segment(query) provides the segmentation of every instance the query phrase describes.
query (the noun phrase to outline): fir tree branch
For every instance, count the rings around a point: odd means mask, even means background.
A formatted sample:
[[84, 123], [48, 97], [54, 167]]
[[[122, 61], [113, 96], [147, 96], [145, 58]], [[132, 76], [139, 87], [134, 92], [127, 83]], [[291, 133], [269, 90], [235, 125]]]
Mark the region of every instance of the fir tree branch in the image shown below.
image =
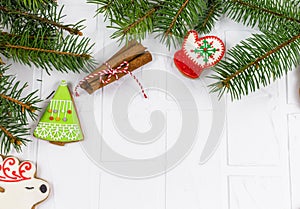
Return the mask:
[[[4, 74], [8, 68], [3, 66], [0, 66], [0, 101], [1, 107], [6, 107], [1, 111], [6, 111], [6, 113], [9, 113], [11, 117], [12, 117], [18, 118], [18, 120], [23, 122], [24, 124], [27, 120], [27, 114], [33, 120], [36, 116], [35, 112], [40, 109], [35, 105], [41, 101], [37, 98], [37, 96], [34, 96], [36, 92], [33, 92], [24, 97], [21, 97], [21, 95], [24, 90], [27, 86], [27, 82], [23, 86], [19, 87], [20, 82], [19, 81], [15, 82], [15, 77], [11, 76], [4, 75]], [[1, 125], [1, 120], [0, 123]]]
[[21, 124], [13, 121], [13, 118], [9, 117], [6, 118], [0, 117], [0, 121], [4, 123], [0, 125], [0, 142], [1, 140], [0, 149], [0, 153], [6, 155], [10, 152], [13, 147], [17, 152], [18, 152], [22, 151], [21, 147], [22, 145], [26, 145], [30, 140], [26, 139], [25, 137], [29, 135], [29, 128], [26, 128], [27, 124]]
[[[120, 37], [120, 39], [122, 42], [125, 38], [127, 42], [130, 39], [135, 39], [139, 40], [145, 38], [146, 34], [152, 31], [153, 29], [153, 17], [155, 13], [159, 8], [160, 7], [156, 5], [144, 13], [139, 16], [134, 15], [133, 17], [130, 17], [118, 20], [112, 20], [112, 23], [114, 23], [119, 26], [109, 26], [109, 28], [114, 28], [118, 30], [112, 34], [111, 38], [116, 38]], [[140, 17], [137, 19], [135, 18]], [[126, 20], [129, 19], [131, 20]]]
[[[14, 34], [6, 32], [4, 32], [0, 30], [0, 35], [5, 36], [12, 38], [16, 37], [18, 38], [22, 38], [22, 35], [20, 34]], [[53, 39], [53, 38], [41, 36], [28, 36], [28, 38], [33, 40], [40, 39], [46, 40]]]
[[[146, 37], [146, 34], [153, 31], [153, 19], [156, 13], [159, 8], [159, 4], [154, 4], [150, 2], [145, 0], [141, 0], [133, 5], [129, 1], [123, 2], [114, 2], [111, 6], [115, 8], [112, 12], [115, 14], [110, 19], [112, 25], [107, 28], [113, 28], [117, 30], [112, 34], [111, 38], [120, 38], [121, 41], [126, 40], [126, 43], [130, 39], [135, 39], [140, 40]], [[121, 12], [124, 11], [124, 13]]]
[[21, 5], [30, 10], [33, 10], [34, 11], [47, 6], [47, 5], [56, 4], [56, 1], [54, 0], [22, 0], [18, 3]]
[[67, 31], [71, 34], [80, 35], [81, 37], [82, 33], [82, 32], [76, 28], [71, 28], [67, 26], [63, 25], [59, 23], [40, 16], [35, 14], [31, 14], [27, 12], [20, 11], [11, 9], [3, 6], [0, 6], [0, 11], [2, 11], [6, 14], [8, 15], [12, 15], [21, 16], [27, 19], [35, 20], [45, 24], [47, 25], [51, 25], [57, 28]]
[[262, 11], [262, 12], [271, 14], [271, 15], [279, 17], [285, 19], [289, 21], [291, 21], [295, 22], [300, 23], [300, 20], [289, 16], [279, 12], [277, 12], [271, 9], [263, 8], [257, 5], [258, 4], [254, 4], [251, 2], [247, 2], [240, 0], [229, 0], [233, 3], [240, 4], [238, 5], [244, 6], [250, 8], [254, 10]]
[[199, 33], [202, 34], [209, 33], [212, 29], [214, 26], [215, 22], [219, 19], [223, 12], [221, 0], [208, 0], [207, 5], [208, 3], [208, 8], [205, 10], [204, 11], [203, 15], [200, 15], [198, 24], [195, 26], [195, 30]]
[[206, 8], [206, 1], [202, 0], [195, 1], [183, 0], [179, 0], [173, 1], [169, 0], [165, 0], [156, 14], [154, 18], [154, 28], [153, 32], [158, 32], [162, 42], [163, 42], [169, 47], [172, 45], [177, 45], [182, 39], [186, 35], [187, 31], [195, 26], [195, 23]]
[[[105, 10], [109, 10], [109, 9], [113, 3], [113, 0], [108, 0], [110, 1], [105, 1], [108, 3], [104, 3], [106, 4], [102, 6], [102, 9]], [[90, 3], [95, 3], [95, 2], [99, 3], [99, 1], [87, 1]]]
[[129, 25], [123, 29], [123, 34], [126, 35], [130, 30], [134, 28], [146, 19], [153, 15], [158, 9], [160, 7], [155, 7], [153, 8], [146, 13], [146, 14], [139, 18], [134, 22]]
[[111, 19], [113, 18], [114, 10], [112, 7], [114, 6], [114, 2], [117, 2], [113, 0], [89, 0], [86, 2], [90, 3], [99, 4], [100, 6], [97, 10], [97, 14], [102, 13], [104, 13], [105, 19], [106, 20], [107, 18]]
[[[299, 49], [300, 51], [300, 31], [290, 26], [289, 32], [283, 33], [283, 31], [278, 31], [278, 33], [264, 32], [264, 34], [257, 34], [229, 50], [228, 55], [228, 61], [221, 61], [214, 69], [216, 74], [210, 77], [217, 80], [217, 82], [211, 85], [212, 91], [219, 91], [221, 96], [226, 91], [230, 93], [232, 99], [239, 99], [242, 95], [246, 95], [250, 92], [254, 91], [262, 85], [264, 86], [269, 85], [271, 81], [281, 77], [285, 73], [293, 67], [300, 64]], [[248, 55], [241, 58], [243, 54]]]
[[226, 15], [236, 21], [244, 24], [248, 26], [253, 27], [258, 26], [260, 30], [269, 30], [276, 31], [279, 27], [284, 26], [286, 22], [292, 22], [298, 24], [300, 23], [300, 12], [299, 7], [295, 7], [293, 1], [263, 0], [265, 1], [257, 0], [224, 0], [224, 11], [226, 11]]
[[171, 22], [171, 23], [168, 27], [164, 34], [165, 37], [169, 36], [171, 34], [172, 36], [172, 29], [173, 29], [175, 24], [179, 17], [187, 6], [187, 4], [191, 1], [189, 0], [185, 0], [185, 1], [180, 8], [176, 14]]
[[91, 55], [87, 54], [78, 54], [70, 52], [63, 51], [51, 50], [39, 48], [37, 48], [22, 46], [6, 44], [4, 47], [13, 49], [29, 51], [33, 51], [45, 53], [60, 55], [65, 55], [74, 57], [78, 57], [86, 59], [90, 59], [91, 57]]
[[104, 13], [105, 17], [109, 19], [111, 24], [109, 28], [117, 29], [116, 30], [111, 37], [114, 38], [119, 38], [121, 41], [125, 39], [127, 40], [132, 38], [141, 40], [145, 38], [148, 33], [158, 32], [162, 42], [166, 43], [168, 47], [172, 43], [176, 45], [186, 34], [188, 30], [193, 28], [200, 15], [202, 15], [203, 11], [206, 7], [206, 0], [199, 0], [195, 1], [185, 0], [154, 0], [150, 1], [142, 0], [135, 1], [121, 0], [117, 1], [105, 0], [88, 0], [88, 3], [94, 3], [100, 6], [96, 13]]
[[30, 31], [25, 31], [21, 37], [15, 36], [12, 38], [10, 34], [6, 34], [6, 36], [0, 36], [0, 53], [9, 58], [12, 57], [16, 61], [29, 65], [32, 63], [36, 66], [44, 69], [48, 72], [54, 69], [64, 72], [73, 71], [73, 72], [86, 71], [90, 71], [94, 65], [94, 61], [91, 57], [90, 53], [91, 47], [94, 45], [89, 46], [89, 38], [80, 38], [77, 36], [72, 36], [70, 35], [60, 39], [60, 36], [54, 37], [50, 39], [44, 39], [42, 34], [35, 36], [38, 38], [31, 39]]
[[0, 4], [4, 4], [4, 2], [6, 6], [7, 5], [11, 7], [11, 6], [22, 9], [22, 10], [33, 11], [35, 11], [34, 12], [39, 10], [44, 9], [49, 6], [57, 5], [57, 2], [54, 0], [0, 0]]
[[[81, 21], [73, 25], [65, 25], [61, 23], [63, 6], [60, 10], [57, 10], [57, 4], [51, 0], [23, 0], [28, 2], [31, 1], [35, 1], [37, 5], [37, 9], [33, 11], [29, 10], [23, 3], [15, 0], [8, 0], [4, 2], [0, 0], [0, 24], [1, 28], [0, 45], [0, 53], [6, 57], [30, 66], [33, 64], [37, 67], [45, 69], [48, 72], [54, 69], [65, 72], [71, 71], [75, 72], [84, 71], [90, 71], [93, 67], [94, 61], [89, 53], [93, 45], [89, 46], [89, 38], [83, 38], [80, 39], [75, 36], [69, 35], [65, 36], [62, 30], [65, 30], [72, 34], [82, 35], [79, 29], [83, 28]], [[7, 31], [1, 31], [5, 29]]]
[[36, 111], [36, 108], [31, 105], [32, 104], [24, 103], [18, 100], [3, 94], [0, 94], [0, 97], [4, 99], [9, 101], [10, 102], [14, 103], [22, 107], [21, 108], [22, 113], [26, 112], [25, 111], [25, 109], [33, 113]]
[[254, 66], [258, 69], [259, 67], [259, 63], [263, 60], [267, 58], [273, 54], [278, 52], [279, 51], [283, 48], [300, 39], [300, 34], [297, 35], [275, 47], [275, 48], [268, 51], [264, 54], [262, 55], [252, 62], [247, 64], [247, 65], [242, 68], [238, 70], [233, 74], [228, 77], [222, 82], [225, 87], [230, 88], [230, 81], [232, 80], [244, 72], [248, 69]]
[[212, 5], [209, 9], [206, 17], [204, 18], [203, 23], [202, 22], [199, 26], [200, 29], [201, 27], [203, 31], [203, 28], [207, 28], [208, 26], [208, 22], [212, 17], [216, 9], [217, 4], [216, 6], [216, 4], [212, 4]]
[[41, 101], [35, 95], [36, 92], [33, 92], [24, 97], [22, 95], [27, 83], [20, 87], [19, 88], [20, 81], [15, 82], [15, 77], [4, 74], [9, 68], [0, 64], [0, 106], [1, 104], [0, 113], [0, 153], [6, 154], [13, 148], [17, 151], [21, 151], [21, 146], [26, 144], [29, 140], [24, 137], [29, 136], [29, 130], [30, 130], [27, 126], [27, 116], [29, 116], [34, 120], [36, 119], [36, 115], [35, 111], [40, 109], [35, 105]]
[[16, 137], [13, 136], [12, 133], [11, 133], [6, 129], [4, 129], [6, 128], [0, 125], [0, 130], [4, 133], [11, 143], [14, 143], [16, 140], [17, 142]]

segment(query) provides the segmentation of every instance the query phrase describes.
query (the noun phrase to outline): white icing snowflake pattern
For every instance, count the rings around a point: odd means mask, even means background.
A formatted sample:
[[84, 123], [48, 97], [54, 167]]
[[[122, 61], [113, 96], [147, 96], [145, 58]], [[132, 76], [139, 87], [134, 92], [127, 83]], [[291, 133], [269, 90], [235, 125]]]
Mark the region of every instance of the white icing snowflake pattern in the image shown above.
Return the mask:
[[67, 141], [74, 141], [79, 137], [80, 133], [80, 128], [78, 125], [74, 124], [56, 124], [52, 123], [40, 122], [37, 127], [35, 132], [37, 133], [35, 134], [42, 138], [50, 137], [53, 141], [59, 141], [63, 139], [64, 138], [66, 138]]

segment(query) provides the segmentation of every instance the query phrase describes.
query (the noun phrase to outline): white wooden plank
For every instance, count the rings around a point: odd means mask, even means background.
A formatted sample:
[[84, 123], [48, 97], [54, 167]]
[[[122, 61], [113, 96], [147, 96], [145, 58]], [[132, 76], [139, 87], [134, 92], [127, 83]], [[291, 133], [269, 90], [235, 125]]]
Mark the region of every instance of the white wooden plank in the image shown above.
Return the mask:
[[299, 68], [293, 70], [289, 72], [288, 71], [287, 78], [287, 100], [288, 104], [298, 105], [300, 103], [299, 100], [299, 91], [296, 90], [300, 88], [300, 83]]
[[290, 177], [291, 184], [291, 188], [292, 208], [296, 209], [300, 207], [300, 202], [299, 198], [300, 192], [300, 179], [299, 177], [300, 173], [299, 164], [299, 160], [300, 154], [299, 156], [300, 142], [300, 134], [299, 130], [300, 120], [300, 116], [298, 112], [297, 114], [293, 114], [289, 115], [288, 119], [289, 125], [289, 145], [290, 161], [290, 165], [291, 179]]
[[258, 209], [262, 208], [269, 209], [274, 209], [289, 208], [289, 202], [285, 193], [284, 185], [285, 183], [280, 177], [264, 176], [232, 176], [229, 178], [230, 200], [230, 209]]

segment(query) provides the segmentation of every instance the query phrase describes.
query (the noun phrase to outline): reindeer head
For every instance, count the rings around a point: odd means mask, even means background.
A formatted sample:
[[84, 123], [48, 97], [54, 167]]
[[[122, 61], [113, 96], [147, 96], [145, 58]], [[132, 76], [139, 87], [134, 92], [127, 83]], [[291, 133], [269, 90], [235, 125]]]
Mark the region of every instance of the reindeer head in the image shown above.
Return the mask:
[[48, 197], [49, 193], [49, 184], [44, 180], [35, 177], [36, 168], [34, 164], [28, 161], [26, 161], [19, 163], [18, 159], [14, 157], [8, 157], [4, 159], [0, 155], [0, 209], [33, 209], [36, 205], [44, 200]]

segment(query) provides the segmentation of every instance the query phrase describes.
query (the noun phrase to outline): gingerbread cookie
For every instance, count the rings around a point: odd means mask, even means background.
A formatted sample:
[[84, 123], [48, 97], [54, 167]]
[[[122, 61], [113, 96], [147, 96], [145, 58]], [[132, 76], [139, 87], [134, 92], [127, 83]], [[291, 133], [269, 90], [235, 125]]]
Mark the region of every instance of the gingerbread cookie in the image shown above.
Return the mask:
[[174, 62], [179, 71], [185, 75], [191, 78], [198, 78], [203, 70], [207, 68], [211, 67], [218, 63], [223, 57], [225, 53], [225, 46], [222, 40], [215, 36], [210, 36], [198, 37], [198, 32], [191, 30], [185, 38], [181, 50], [177, 51], [174, 55]]
[[83, 140], [83, 136], [73, 99], [67, 85], [66, 81], [63, 80], [57, 90], [46, 109], [37, 127], [34, 132], [34, 136], [41, 139], [46, 140], [59, 145], [64, 145], [65, 143], [74, 142], [78, 141]]
[[0, 156], [0, 209], [32, 209], [38, 204], [44, 201], [48, 197], [50, 188], [48, 183], [44, 180], [35, 177], [36, 171], [36, 166], [32, 162], [28, 161], [19, 162], [18, 158], [12, 157], [4, 157]]

